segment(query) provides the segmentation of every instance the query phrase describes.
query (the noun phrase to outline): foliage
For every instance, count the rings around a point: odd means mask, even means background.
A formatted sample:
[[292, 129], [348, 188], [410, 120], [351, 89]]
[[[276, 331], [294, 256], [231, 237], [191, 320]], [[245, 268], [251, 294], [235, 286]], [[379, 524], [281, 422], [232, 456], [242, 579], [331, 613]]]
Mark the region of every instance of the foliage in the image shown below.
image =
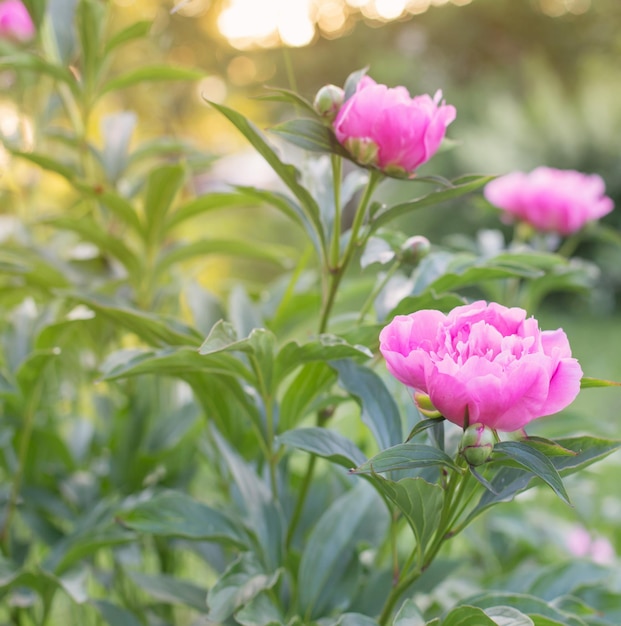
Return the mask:
[[[539, 250], [537, 237], [489, 250], [476, 245], [432, 248], [427, 256], [408, 254], [408, 236], [398, 228], [401, 219], [453, 198], [465, 203], [491, 179], [487, 176], [413, 178], [408, 201], [383, 201], [382, 174], [370, 167], [343, 176], [343, 158], [351, 159], [306, 99], [285, 90], [274, 90], [271, 98], [293, 104], [305, 114], [267, 136], [235, 108], [212, 104], [269, 164], [283, 185], [277, 191], [239, 186], [195, 197], [192, 182], [214, 159], [200, 149], [170, 136], [137, 143], [138, 116], [125, 110], [97, 119], [100, 99], [148, 82], [199, 78], [194, 68], [149, 65], [115, 75], [110, 69], [115, 56], [150, 32], [145, 21], [108, 33], [107, 6], [94, 0], [79, 0], [75, 5], [29, 4], [40, 34], [31, 45], [7, 43], [0, 65], [12, 73], [20, 125], [33, 124], [33, 141], [19, 132], [1, 137], [17, 181], [22, 167], [39, 177], [49, 215], [35, 186], [25, 185], [0, 255], [1, 284], [0, 431], [1, 518], [0, 621], [15, 625], [60, 623], [135, 625], [191, 624], [200, 619], [253, 626], [315, 624], [319, 626], [502, 624], [616, 624], [621, 590], [609, 567], [562, 562], [540, 569], [518, 588], [498, 588], [486, 580], [454, 596], [433, 591], [451, 584], [456, 566], [446, 548], [477, 527], [484, 512], [542, 483], [567, 503], [572, 495], [562, 480], [616, 451], [619, 441], [570, 432], [555, 440], [531, 437], [497, 443], [490, 461], [474, 469], [458, 451], [456, 432], [440, 418], [424, 419], [385, 374], [377, 357], [377, 335], [386, 318], [426, 308], [449, 310], [475, 295], [534, 310], [547, 292], [590, 288], [592, 267], [557, 250]], [[206, 236], [214, 215], [236, 210], [253, 222], [270, 209], [299, 237], [278, 245], [255, 238]], [[224, 255], [262, 265], [275, 279], [257, 286], [238, 278], [225, 299], [207, 290], [193, 274], [205, 259]], [[305, 169], [289, 162], [275, 145], [274, 135], [315, 153]], [[511, 554], [502, 578], [518, 575], [521, 555]], [[612, 386], [616, 383], [588, 377], [583, 387]], [[100, 121], [103, 140], [96, 142], [95, 121]]]

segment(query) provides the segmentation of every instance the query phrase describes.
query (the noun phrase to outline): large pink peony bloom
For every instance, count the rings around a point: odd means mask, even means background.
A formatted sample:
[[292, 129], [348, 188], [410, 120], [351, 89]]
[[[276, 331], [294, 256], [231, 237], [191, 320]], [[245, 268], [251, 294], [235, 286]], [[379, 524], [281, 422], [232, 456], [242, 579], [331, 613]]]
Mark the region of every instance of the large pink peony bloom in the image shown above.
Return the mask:
[[602, 178], [597, 175], [589, 175], [571, 170], [561, 170], [545, 167], [540, 167], [529, 173], [514, 172], [498, 178], [489, 183], [484, 190], [484, 194], [488, 201], [501, 209], [514, 218], [525, 221], [540, 231], [551, 232], [567, 235], [579, 230], [586, 222], [600, 218], [613, 210], [613, 201], [604, 195], [605, 187]]
[[572, 358], [568, 339], [562, 330], [540, 331], [536, 318], [526, 318], [526, 312], [520, 308], [508, 308], [496, 303], [477, 302], [458, 307], [446, 315], [436, 310], [422, 310], [406, 316], [397, 316], [380, 333], [380, 350], [385, 358], [389, 372], [402, 382], [415, 390], [429, 395], [431, 402], [447, 420], [464, 427], [466, 415], [470, 424], [480, 423], [491, 428], [506, 432], [519, 430], [536, 418], [556, 413], [570, 404], [579, 393], [582, 371], [576, 359]]
[[456, 117], [455, 107], [441, 103], [442, 94], [438, 91], [434, 98], [424, 95], [411, 98], [406, 88], [402, 87], [391, 88], [378, 84], [369, 77], [364, 77], [359, 83], [356, 91], [341, 107], [333, 124], [334, 131], [339, 142], [360, 162], [390, 173], [411, 175], [417, 167], [429, 160], [436, 152], [445, 135], [446, 128]]
[[25, 41], [29, 39], [34, 35], [35, 31], [34, 25], [28, 11], [20, 0], [5, 0], [0, 3], [0, 38], [4, 37], [13, 38], [21, 41]]

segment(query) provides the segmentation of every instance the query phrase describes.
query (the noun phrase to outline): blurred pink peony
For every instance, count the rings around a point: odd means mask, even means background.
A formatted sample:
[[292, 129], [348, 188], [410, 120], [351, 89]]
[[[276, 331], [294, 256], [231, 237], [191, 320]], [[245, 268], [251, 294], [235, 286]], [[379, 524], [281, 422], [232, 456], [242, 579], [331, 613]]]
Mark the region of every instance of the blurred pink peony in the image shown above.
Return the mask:
[[556, 413], [570, 404], [579, 393], [582, 371], [576, 359], [572, 358], [568, 339], [562, 330], [540, 331], [536, 318], [526, 318], [526, 312], [519, 308], [507, 308], [499, 304], [478, 302], [456, 308], [446, 315], [436, 310], [421, 310], [406, 316], [397, 316], [380, 333], [380, 350], [385, 358], [389, 372], [400, 381], [420, 393], [428, 394], [432, 404], [448, 420], [462, 427], [476, 423], [506, 432], [519, 430], [536, 418]]
[[540, 167], [529, 173], [515, 172], [496, 178], [485, 187], [484, 194], [489, 202], [503, 210], [512, 217], [529, 223], [538, 230], [568, 235], [579, 230], [586, 222], [598, 219], [613, 210], [613, 201], [604, 195], [605, 189], [601, 176], [584, 174], [576, 171]]
[[579, 557], [589, 558], [596, 563], [603, 564], [610, 564], [615, 561], [616, 555], [614, 547], [606, 538], [600, 537], [594, 539], [588, 531], [582, 526], [575, 526], [567, 535], [565, 539], [568, 550], [573, 555]]
[[445, 135], [446, 128], [456, 117], [455, 107], [441, 103], [442, 94], [439, 90], [434, 97], [423, 95], [411, 98], [405, 87], [390, 88], [379, 84], [369, 77], [364, 77], [359, 83], [356, 91], [341, 107], [333, 124], [337, 139], [350, 153], [354, 159], [365, 165], [370, 165], [390, 174], [412, 175], [417, 167], [429, 160], [436, 152]]
[[35, 30], [32, 20], [24, 4], [19, 0], [5, 0], [0, 3], [0, 38], [13, 38], [21, 41], [25, 41], [33, 37]]

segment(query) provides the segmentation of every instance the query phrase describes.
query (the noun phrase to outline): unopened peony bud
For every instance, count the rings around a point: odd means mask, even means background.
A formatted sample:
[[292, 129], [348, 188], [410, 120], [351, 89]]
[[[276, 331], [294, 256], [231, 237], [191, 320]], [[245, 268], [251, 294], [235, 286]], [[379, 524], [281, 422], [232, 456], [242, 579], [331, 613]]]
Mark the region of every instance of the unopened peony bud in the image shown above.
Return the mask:
[[493, 450], [496, 440], [494, 432], [488, 427], [481, 424], [474, 424], [465, 429], [459, 447], [460, 452], [471, 466], [478, 466], [488, 461]]
[[315, 110], [320, 116], [325, 118], [331, 122], [335, 119], [337, 114], [344, 101], [344, 90], [337, 86], [331, 84], [323, 86], [317, 93], [313, 105]]
[[425, 236], [414, 236], [407, 239], [401, 247], [400, 250], [400, 257], [403, 262], [413, 264], [417, 263], [429, 254], [431, 247], [430, 241]]
[[414, 392], [414, 400], [417, 408], [420, 413], [427, 418], [433, 419], [442, 417], [441, 413], [433, 406], [428, 395], [420, 392]]

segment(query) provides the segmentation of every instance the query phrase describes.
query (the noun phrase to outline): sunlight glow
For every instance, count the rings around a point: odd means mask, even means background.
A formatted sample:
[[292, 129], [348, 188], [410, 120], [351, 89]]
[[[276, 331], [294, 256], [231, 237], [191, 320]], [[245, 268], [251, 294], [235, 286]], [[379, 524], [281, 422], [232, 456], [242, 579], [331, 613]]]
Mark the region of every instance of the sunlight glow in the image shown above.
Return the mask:
[[[408, 15], [420, 15], [432, 7], [439, 7], [450, 4], [460, 7], [470, 4], [473, 0], [226, 0], [218, 19], [219, 30], [233, 46], [241, 50], [257, 47], [267, 48], [281, 46], [301, 47], [310, 44], [316, 37], [318, 32], [329, 38], [341, 36], [351, 28], [356, 19], [350, 19], [361, 14], [366, 21], [380, 23], [400, 19]], [[537, 0], [540, 10], [547, 15], [555, 17], [567, 13], [580, 14], [589, 10], [592, 0]], [[194, 10], [209, 4], [209, 0], [179, 0], [183, 5], [194, 6]]]

